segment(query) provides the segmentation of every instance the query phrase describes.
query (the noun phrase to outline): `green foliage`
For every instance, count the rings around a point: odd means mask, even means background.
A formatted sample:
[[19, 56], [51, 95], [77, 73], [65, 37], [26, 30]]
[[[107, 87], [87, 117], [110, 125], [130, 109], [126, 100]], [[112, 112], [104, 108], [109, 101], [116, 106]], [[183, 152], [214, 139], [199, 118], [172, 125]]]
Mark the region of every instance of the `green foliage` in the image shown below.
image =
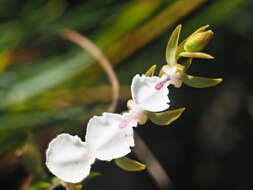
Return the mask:
[[[52, 66], [46, 69], [40, 70], [39, 73], [32, 73], [29, 77], [22, 80], [18, 81], [13, 84], [8, 89], [0, 98], [3, 102], [0, 102], [0, 109], [6, 108], [10, 106], [17, 105], [49, 89], [62, 82], [67, 80], [80, 73], [93, 62], [89, 62], [90, 58], [87, 54], [83, 55], [73, 55], [67, 59], [65, 58], [55, 58], [51, 60], [48, 60]], [[63, 62], [60, 65], [59, 62]]]
[[41, 177], [46, 176], [43, 169], [43, 164], [41, 159], [41, 155], [37, 144], [34, 139], [33, 135], [30, 133], [29, 132], [29, 137], [22, 149], [23, 157], [22, 155], [23, 163], [27, 171], [32, 175], [36, 177]]
[[43, 190], [47, 189], [52, 185], [50, 183], [46, 182], [39, 181], [39, 182], [31, 184], [28, 188], [27, 190]]
[[193, 76], [186, 74], [183, 78], [183, 82], [187, 85], [191, 87], [198, 88], [203, 88], [212, 87], [217, 85], [222, 82], [222, 79], [221, 78], [217, 78], [213, 79], [209, 78], [199, 77]]
[[141, 163], [126, 157], [120, 157], [122, 158], [115, 159], [115, 162], [117, 166], [124, 170], [131, 172], [141, 171], [145, 169], [146, 167], [145, 165]]
[[148, 112], [148, 117], [151, 121], [157, 125], [168, 125], [172, 123], [174, 121], [179, 118], [185, 109], [186, 108], [181, 108], [174, 110], [170, 110], [163, 112], [160, 113]]
[[21, 148], [25, 142], [27, 138], [27, 135], [25, 131], [23, 130], [16, 130], [14, 131], [0, 131], [0, 147], [1, 145], [0, 154], [0, 160], [6, 155], [12, 151], [16, 149]]
[[33, 180], [31, 184], [30, 185], [27, 190], [41, 190], [50, 189], [54, 189], [59, 186], [62, 186], [61, 181], [56, 177], [52, 177], [51, 179], [41, 180], [42, 179]]

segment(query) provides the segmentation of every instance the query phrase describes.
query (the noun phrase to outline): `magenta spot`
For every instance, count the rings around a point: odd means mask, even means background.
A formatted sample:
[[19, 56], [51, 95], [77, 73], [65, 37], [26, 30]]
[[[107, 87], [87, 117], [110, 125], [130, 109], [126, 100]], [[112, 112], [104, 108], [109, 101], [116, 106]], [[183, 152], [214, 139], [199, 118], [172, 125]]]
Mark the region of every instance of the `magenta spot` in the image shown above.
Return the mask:
[[165, 82], [163, 81], [161, 82], [159, 82], [159, 83], [155, 85], [155, 89], [158, 90], [162, 90], [160, 89], [164, 86]]
[[119, 124], [119, 128], [122, 129], [126, 127], [129, 123], [129, 121], [125, 120]]
[[170, 80], [169, 76], [168, 78], [167, 78], [164, 80], [155, 85], [155, 89], [157, 90], [161, 90], [165, 84], [166, 82]]
[[89, 152], [87, 150], [83, 155], [83, 156], [86, 160], [89, 156]]

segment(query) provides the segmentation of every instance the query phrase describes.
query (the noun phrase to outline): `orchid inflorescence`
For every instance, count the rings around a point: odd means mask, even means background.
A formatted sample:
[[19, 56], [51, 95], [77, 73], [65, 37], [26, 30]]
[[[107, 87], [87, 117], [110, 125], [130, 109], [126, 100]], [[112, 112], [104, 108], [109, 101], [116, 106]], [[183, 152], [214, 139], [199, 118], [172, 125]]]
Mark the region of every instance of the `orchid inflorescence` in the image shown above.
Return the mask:
[[[169, 91], [167, 86], [172, 85], [177, 88], [181, 87], [183, 82], [189, 86], [200, 88], [215, 86], [223, 80], [221, 79], [214, 79], [192, 76], [185, 73], [190, 66], [193, 58], [198, 58], [211, 59], [213, 57], [205, 53], [200, 52], [206, 45], [211, 38], [213, 34], [212, 30], [205, 31], [208, 26], [201, 27], [180, 44], [178, 44], [181, 27], [179, 24], [173, 32], [169, 40], [166, 51], [166, 58], [167, 64], [162, 67], [158, 76], [154, 76], [156, 65], [152, 66], [143, 76], [138, 74], [133, 77], [131, 85], [131, 93], [132, 99], [127, 102], [128, 111], [121, 114], [111, 113], [103, 113], [102, 116], [94, 116], [88, 121], [86, 134], [84, 143], [78, 136], [74, 136], [65, 133], [59, 135], [50, 142], [46, 154], [46, 165], [50, 171], [64, 182], [74, 183], [78, 183], [88, 176], [90, 172], [91, 166], [97, 159], [105, 161], [110, 161], [114, 159], [119, 159], [131, 152], [131, 147], [135, 146], [134, 137], [134, 132], [133, 128], [143, 124], [149, 119], [154, 123], [158, 125], [168, 125], [175, 120], [180, 117], [185, 108], [181, 108], [174, 110], [168, 110], [170, 101], [168, 97]], [[179, 65], [179, 58], [181, 62]]]

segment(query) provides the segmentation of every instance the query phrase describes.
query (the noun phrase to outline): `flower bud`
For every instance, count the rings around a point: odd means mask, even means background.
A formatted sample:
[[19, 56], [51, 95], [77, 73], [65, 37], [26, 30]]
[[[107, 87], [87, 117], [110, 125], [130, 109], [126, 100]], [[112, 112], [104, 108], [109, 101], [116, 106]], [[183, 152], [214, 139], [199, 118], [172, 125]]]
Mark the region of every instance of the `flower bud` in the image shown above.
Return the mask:
[[184, 45], [184, 50], [187, 52], [198, 52], [202, 50], [208, 43], [211, 38], [212, 38], [213, 34], [214, 33], [210, 30], [202, 32], [200, 32], [193, 35], [188, 39], [187, 40]]

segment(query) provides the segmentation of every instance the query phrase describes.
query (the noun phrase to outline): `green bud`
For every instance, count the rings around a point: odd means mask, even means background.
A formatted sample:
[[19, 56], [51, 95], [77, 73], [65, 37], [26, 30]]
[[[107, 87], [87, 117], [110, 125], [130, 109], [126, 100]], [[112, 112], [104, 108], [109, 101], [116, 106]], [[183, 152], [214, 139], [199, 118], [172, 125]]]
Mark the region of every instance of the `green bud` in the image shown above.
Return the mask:
[[196, 33], [193, 35], [188, 39], [187, 40], [184, 45], [184, 50], [187, 52], [198, 52], [202, 50], [208, 43], [211, 38], [212, 38], [213, 34], [214, 33], [210, 30], [207, 31]]

